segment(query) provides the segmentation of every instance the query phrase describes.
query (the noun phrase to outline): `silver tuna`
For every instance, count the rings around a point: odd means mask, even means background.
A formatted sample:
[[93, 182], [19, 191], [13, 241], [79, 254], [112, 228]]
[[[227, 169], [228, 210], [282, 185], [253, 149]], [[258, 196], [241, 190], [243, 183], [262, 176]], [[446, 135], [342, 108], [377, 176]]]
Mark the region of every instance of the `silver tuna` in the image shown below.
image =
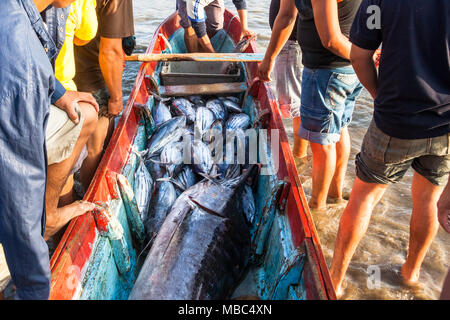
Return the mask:
[[196, 113], [191, 102], [183, 98], [177, 98], [172, 101], [172, 108], [174, 113], [179, 116], [186, 116], [187, 123], [193, 123], [195, 120]]
[[155, 122], [155, 125], [158, 126], [166, 121], [171, 120], [172, 116], [168, 107], [162, 102], [160, 102], [153, 110], [152, 115]]
[[185, 129], [186, 121], [186, 116], [179, 116], [171, 119], [161, 124], [156, 130], [151, 137], [149, 141], [149, 146], [148, 150], [149, 156], [151, 156], [162, 151], [163, 147], [169, 143], [174, 141], [178, 141], [181, 137]]

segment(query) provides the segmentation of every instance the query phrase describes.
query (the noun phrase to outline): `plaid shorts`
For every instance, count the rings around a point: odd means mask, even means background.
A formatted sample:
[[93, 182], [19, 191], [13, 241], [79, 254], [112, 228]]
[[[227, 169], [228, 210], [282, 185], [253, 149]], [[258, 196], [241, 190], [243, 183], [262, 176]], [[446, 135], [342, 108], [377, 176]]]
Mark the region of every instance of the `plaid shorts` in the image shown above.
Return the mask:
[[388, 184], [399, 182], [410, 167], [433, 184], [439, 186], [443, 186], [447, 184], [450, 172], [450, 133], [438, 137], [423, 139], [401, 139], [389, 136], [380, 130], [373, 120], [364, 138], [361, 151], [356, 158], [356, 170], [358, 178], [367, 183]]

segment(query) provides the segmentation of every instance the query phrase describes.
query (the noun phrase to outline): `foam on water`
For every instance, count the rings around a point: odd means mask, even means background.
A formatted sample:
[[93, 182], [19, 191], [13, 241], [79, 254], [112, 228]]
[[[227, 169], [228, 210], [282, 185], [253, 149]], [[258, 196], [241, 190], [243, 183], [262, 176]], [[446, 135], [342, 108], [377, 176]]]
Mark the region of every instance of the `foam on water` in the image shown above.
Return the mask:
[[[406, 257], [409, 239], [409, 222], [412, 204], [410, 187], [412, 178], [411, 169], [401, 182], [389, 188], [380, 204], [375, 208], [369, 229], [357, 250], [347, 273], [344, 299], [438, 299], [446, 273], [450, 265], [450, 237], [441, 228], [424, 261], [420, 278], [422, 284], [421, 288], [408, 288], [400, 283], [398, 272]], [[134, 0], [135, 28], [137, 40], [137, 53], [145, 51], [158, 25], [175, 10], [175, 0], [153, 2], [149, 4], [148, 0]], [[352, 148], [345, 188], [350, 192], [355, 176], [354, 159], [360, 148], [365, 132], [369, 125], [372, 114], [372, 100], [365, 90], [357, 102], [352, 123], [349, 128], [352, 138]], [[339, 221], [343, 208], [333, 208], [324, 213], [313, 213], [314, 221], [328, 266], [331, 262]], [[257, 47], [262, 52], [266, 50], [270, 37], [270, 30], [268, 22], [268, 13], [270, 0], [247, 0], [249, 11], [249, 27], [258, 34]], [[139, 67], [138, 63], [127, 63], [124, 78], [124, 101], [126, 101], [131, 90]], [[381, 278], [380, 287], [368, 288], [370, 266], [379, 268]], [[309, 165], [301, 174], [305, 193], [309, 196], [311, 189], [311, 166]], [[293, 138], [291, 121], [287, 120], [285, 124], [287, 133], [291, 143]], [[225, 0], [227, 7], [235, 11], [231, 0]]]

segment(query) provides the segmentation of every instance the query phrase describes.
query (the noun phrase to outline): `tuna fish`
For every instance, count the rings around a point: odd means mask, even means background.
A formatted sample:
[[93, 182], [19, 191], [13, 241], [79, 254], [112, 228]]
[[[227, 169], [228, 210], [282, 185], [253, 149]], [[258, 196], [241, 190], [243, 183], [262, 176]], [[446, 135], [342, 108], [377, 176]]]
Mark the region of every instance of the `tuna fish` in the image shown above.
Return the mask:
[[187, 123], [194, 123], [196, 115], [195, 109], [193, 108], [192, 103], [187, 100], [183, 98], [177, 98], [172, 101], [172, 105], [174, 113], [179, 116], [186, 116]]
[[228, 116], [227, 110], [219, 99], [211, 99], [206, 103], [206, 107], [213, 112], [214, 115], [216, 119], [225, 120]]
[[214, 141], [218, 137], [222, 137], [222, 142], [223, 140], [223, 136], [224, 132], [223, 127], [224, 126], [222, 120], [218, 119], [213, 122], [213, 123], [207, 132], [204, 134], [203, 139], [206, 143], [210, 143]]
[[253, 173], [251, 169], [236, 179], [213, 181], [206, 179], [198, 183], [184, 192], [174, 204], [166, 220], [162, 226], [145, 261], [131, 293], [129, 299], [148, 300], [156, 299], [169, 300], [183, 299], [188, 300], [224, 299], [230, 297], [232, 291], [242, 276], [249, 259], [250, 249], [250, 233], [240, 206], [242, 188], [248, 177]]
[[243, 111], [240, 107], [238, 103], [236, 103], [233, 101], [228, 99], [224, 99], [222, 102], [222, 103], [225, 107], [229, 113], [242, 113]]
[[197, 179], [190, 165], [185, 165], [176, 177], [175, 180], [178, 182], [176, 186], [180, 186], [182, 189], [184, 191], [191, 187], [197, 183]]
[[184, 146], [184, 142], [174, 142], [169, 144], [164, 147], [161, 153], [160, 158], [161, 163], [165, 165], [170, 176], [172, 176], [181, 170], [183, 166], [183, 162], [184, 158], [183, 156]]
[[166, 172], [166, 169], [164, 165], [160, 162], [160, 158], [158, 157], [154, 157], [156, 158], [149, 158], [145, 160], [145, 165], [154, 181], [161, 178], [165, 176]]
[[249, 128], [250, 126], [250, 118], [247, 114], [243, 113], [238, 113], [240, 114], [235, 114], [231, 116], [228, 120], [226, 124], [226, 130], [235, 130], [240, 129], [244, 130]]
[[168, 107], [162, 102], [160, 102], [153, 110], [152, 115], [155, 122], [155, 125], [158, 126], [166, 121], [171, 120], [172, 116]]
[[167, 215], [170, 211], [173, 205], [177, 198], [177, 194], [174, 185], [169, 181], [163, 178], [162, 181], [156, 181], [155, 191], [150, 203], [147, 214], [144, 220], [144, 224], [148, 239], [153, 239], [158, 233], [160, 228], [165, 220]]
[[193, 104], [198, 107], [199, 106], [205, 106], [205, 102], [202, 97], [198, 95], [194, 95], [189, 97], [189, 101]]
[[192, 150], [193, 168], [195, 172], [206, 175], [209, 175], [213, 174], [214, 165], [209, 147], [200, 140], [195, 140], [192, 146]]
[[252, 189], [248, 184], [244, 184], [244, 189], [241, 196], [242, 196], [242, 207], [248, 224], [251, 225], [253, 224], [256, 212], [256, 206], [254, 197]]
[[215, 119], [213, 112], [209, 109], [205, 107], [199, 107], [196, 112], [196, 118], [194, 128], [194, 135], [200, 140], [203, 136], [211, 126], [213, 123]]
[[144, 214], [146, 213], [148, 206], [150, 200], [153, 193], [154, 182], [150, 174], [145, 165], [144, 160], [142, 156], [138, 155], [140, 163], [134, 175], [134, 190], [137, 206], [141, 215], [141, 218], [144, 218]]
[[151, 137], [149, 141], [149, 146], [148, 150], [149, 156], [159, 153], [162, 149], [165, 146], [169, 143], [174, 141], [178, 141], [181, 137], [185, 129], [186, 121], [186, 116], [179, 116], [171, 119], [161, 124], [156, 130]]

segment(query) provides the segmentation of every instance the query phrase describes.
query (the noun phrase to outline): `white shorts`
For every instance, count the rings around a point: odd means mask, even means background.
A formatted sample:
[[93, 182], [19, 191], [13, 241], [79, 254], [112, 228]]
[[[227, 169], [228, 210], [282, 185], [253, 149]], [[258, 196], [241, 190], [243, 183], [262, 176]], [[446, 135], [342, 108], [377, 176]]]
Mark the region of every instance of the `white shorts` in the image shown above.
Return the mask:
[[278, 101], [280, 108], [280, 110], [284, 118], [289, 118], [300, 117], [301, 93], [301, 76], [302, 72], [301, 57], [301, 50], [299, 45], [296, 41], [288, 40], [280, 53], [276, 59], [274, 68], [274, 72], [276, 83], [276, 89]]

